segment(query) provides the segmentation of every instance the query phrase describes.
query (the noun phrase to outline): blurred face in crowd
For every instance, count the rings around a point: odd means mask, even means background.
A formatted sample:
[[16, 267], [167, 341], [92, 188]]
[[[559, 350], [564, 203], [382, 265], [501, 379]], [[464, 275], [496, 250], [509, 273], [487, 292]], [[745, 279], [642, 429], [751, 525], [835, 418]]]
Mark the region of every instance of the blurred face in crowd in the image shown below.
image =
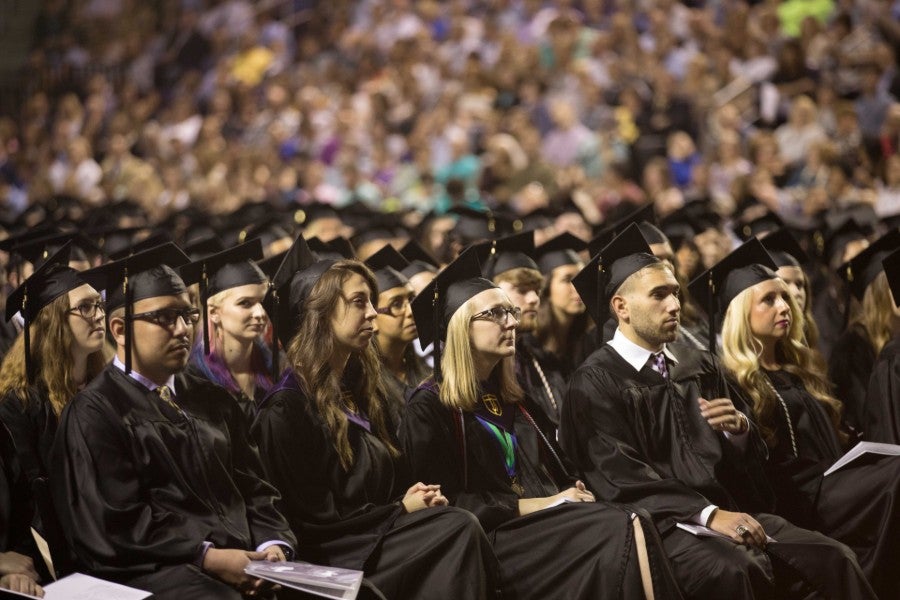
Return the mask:
[[794, 299], [798, 307], [805, 311], [807, 298], [806, 295], [806, 282], [805, 275], [801, 268], [793, 266], [782, 266], [777, 271], [777, 275], [783, 280]]
[[[540, 302], [541, 277], [539, 273], [535, 272], [531, 269], [515, 269], [511, 272], [502, 273], [494, 282], [507, 294], [513, 305], [522, 311], [519, 330], [525, 332], [533, 331], [537, 323], [537, 313]], [[532, 274], [536, 276], [522, 276]]]
[[550, 277], [548, 298], [553, 309], [567, 316], [572, 317], [582, 314], [585, 310], [584, 302], [572, 283], [572, 279], [584, 266], [580, 264], [571, 264], [557, 267], [553, 270]]
[[411, 302], [415, 295], [411, 285], [392, 288], [380, 293], [378, 297], [378, 302], [376, 322], [379, 340], [391, 340], [401, 342], [405, 344], [411, 343], [417, 336], [417, 332], [411, 306]]

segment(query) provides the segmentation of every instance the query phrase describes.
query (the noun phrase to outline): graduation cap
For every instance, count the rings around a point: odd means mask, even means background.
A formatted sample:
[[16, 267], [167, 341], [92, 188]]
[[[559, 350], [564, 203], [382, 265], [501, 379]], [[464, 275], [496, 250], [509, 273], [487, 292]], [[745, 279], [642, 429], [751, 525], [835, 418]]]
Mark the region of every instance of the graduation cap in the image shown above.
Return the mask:
[[613, 229], [615, 235], [619, 235], [629, 226], [633, 223], [638, 225], [644, 237], [648, 244], [661, 244], [669, 241], [663, 232], [657, 227], [658, 221], [654, 209], [653, 202], [642, 205], [609, 226]]
[[8, 322], [17, 312], [21, 312], [24, 321], [23, 338], [24, 336], [26, 378], [29, 384], [33, 379], [33, 364], [31, 356], [30, 325], [42, 309], [62, 295], [87, 283], [78, 272], [68, 266], [72, 244], [68, 241], [56, 252], [45, 260], [7, 299], [5, 316]]
[[348, 239], [342, 236], [339, 236], [327, 242], [325, 242], [316, 236], [306, 240], [309, 247], [319, 258], [339, 260], [348, 259], [355, 259], [356, 255], [353, 245]]
[[107, 255], [111, 260], [116, 261], [127, 257], [162, 245], [173, 241], [171, 235], [164, 231], [156, 231], [151, 233], [148, 237], [136, 243], [130, 244], [123, 248], [111, 253], [107, 250]]
[[775, 271], [778, 267], [761, 242], [755, 238], [751, 238], [691, 282], [688, 287], [690, 294], [706, 311], [709, 322], [709, 336], [710, 352], [715, 354], [716, 332], [716, 321], [719, 316], [725, 313], [731, 301], [744, 290], [764, 281], [777, 278]]
[[532, 256], [535, 252], [534, 239], [534, 232], [530, 230], [526, 232], [511, 235], [489, 242], [484, 242], [478, 245], [486, 245], [489, 249], [489, 255], [483, 266], [483, 277], [492, 280], [503, 273], [518, 268], [525, 268], [540, 271]]
[[194, 281], [185, 281], [174, 269], [183, 266], [191, 261], [172, 241], [141, 251], [82, 273], [81, 277], [97, 290], [106, 290], [106, 315], [121, 307], [125, 308], [125, 362], [126, 374], [131, 372], [131, 345], [133, 304], [141, 300], [163, 296], [176, 296], [187, 292], [187, 285]]
[[412, 301], [412, 309], [420, 343], [423, 348], [434, 343], [434, 373], [435, 381], [441, 381], [441, 344], [446, 341], [447, 325], [455, 312], [470, 299], [483, 291], [498, 288], [494, 283], [482, 277], [482, 260], [486, 257], [487, 247], [479, 245], [467, 248], [451, 263], [440, 272]]
[[542, 274], [549, 276], [555, 268], [566, 265], [577, 265], [583, 262], [578, 253], [586, 249], [588, 244], [570, 233], [566, 232], [554, 237], [535, 249], [535, 255], [536, 262]]
[[248, 242], [201, 259], [181, 267], [179, 271], [185, 281], [199, 281], [200, 300], [203, 317], [203, 334], [204, 352], [209, 355], [210, 349], [208, 327], [208, 298], [226, 290], [245, 285], [266, 283], [268, 279], [265, 274], [254, 261], [263, 258], [262, 242], [257, 238]]
[[408, 278], [402, 274], [403, 269], [409, 266], [409, 262], [391, 245], [387, 244], [374, 254], [365, 260], [365, 264], [373, 271], [377, 282], [379, 294], [390, 289], [405, 286], [409, 283]]
[[321, 219], [330, 218], [342, 220], [341, 216], [336, 208], [329, 204], [321, 202], [314, 202], [309, 204], [296, 206], [292, 217], [295, 224], [302, 227], [307, 227], [314, 222]]
[[500, 232], [502, 225], [495, 214], [490, 211], [479, 210], [463, 205], [450, 208], [446, 213], [457, 217], [457, 223], [451, 233], [465, 245], [475, 242], [493, 239]]
[[743, 241], [746, 241], [752, 237], [759, 237], [765, 233], [781, 229], [785, 227], [785, 222], [775, 213], [770, 210], [765, 213], [748, 221], [736, 224], [733, 228], [734, 233]]
[[520, 220], [522, 224], [522, 230], [528, 230], [543, 229], [555, 226], [555, 220], [559, 215], [561, 211], [548, 207], [539, 207], [522, 216]]
[[141, 226], [122, 228], [115, 226], [106, 226], [102, 227], [96, 227], [87, 229], [87, 234], [97, 240], [97, 244], [107, 257], [124, 251], [127, 255], [127, 249], [131, 246], [136, 235], [141, 232], [145, 231], [149, 228]]
[[896, 250], [884, 258], [881, 262], [887, 278], [896, 307], [900, 307], [900, 250]]
[[629, 277], [647, 266], [661, 262], [653, 253], [637, 224], [632, 223], [620, 234], [614, 238], [594, 256], [586, 266], [573, 278], [572, 282], [585, 304], [586, 308], [598, 327], [602, 327], [609, 317], [609, 303], [613, 295]]
[[199, 260], [199, 259], [222, 251], [226, 249], [224, 244], [220, 238], [214, 233], [210, 233], [202, 236], [198, 236], [186, 242], [183, 249], [192, 260]]
[[311, 251], [305, 239], [300, 234], [285, 254], [271, 278], [270, 291], [262, 303], [272, 323], [276, 338], [273, 344], [273, 368], [277, 368], [278, 360], [278, 340], [286, 348], [299, 328], [303, 316], [305, 303], [314, 285], [325, 271], [338, 261], [331, 259], [322, 259]]
[[882, 271], [882, 260], [889, 254], [900, 247], [900, 230], [895, 229], [882, 236], [852, 259], [839, 267], [837, 273], [846, 283], [850, 292], [855, 297], [861, 301], [868, 287]]
[[100, 250], [98, 246], [83, 234], [79, 232], [69, 232], [40, 237], [17, 245], [12, 250], [33, 264], [36, 269], [50, 256], [59, 250], [66, 242], [70, 242], [69, 261], [89, 261], [88, 253], [99, 254]]
[[761, 243], [770, 255], [778, 268], [785, 267], [795, 267], [799, 268], [804, 264], [808, 262], [809, 258], [796, 239], [787, 228], [781, 228], [760, 239]]
[[269, 213], [266, 217], [252, 225], [244, 228], [237, 233], [236, 243], [243, 243], [248, 240], [259, 238], [261, 241], [264, 249], [269, 247], [273, 243], [278, 240], [285, 238], [289, 238], [290, 234], [284, 225], [284, 219], [277, 213]]
[[419, 243], [414, 240], [409, 240], [399, 251], [402, 256], [408, 261], [409, 265], [400, 272], [405, 276], [411, 278], [416, 275], [423, 272], [437, 273], [440, 266], [438, 260], [425, 250]]
[[710, 206], [708, 202], [702, 201], [692, 201], [663, 218], [660, 222], [660, 229], [672, 243], [673, 249], [677, 250], [687, 241], [709, 229], [717, 229], [721, 223], [721, 218]]
[[826, 231], [823, 237], [822, 254], [827, 264], [831, 265], [837, 255], [843, 256], [844, 251], [851, 242], [867, 238], [872, 232], [869, 228], [861, 224], [851, 217], [836, 219], [826, 219], [825, 227]]

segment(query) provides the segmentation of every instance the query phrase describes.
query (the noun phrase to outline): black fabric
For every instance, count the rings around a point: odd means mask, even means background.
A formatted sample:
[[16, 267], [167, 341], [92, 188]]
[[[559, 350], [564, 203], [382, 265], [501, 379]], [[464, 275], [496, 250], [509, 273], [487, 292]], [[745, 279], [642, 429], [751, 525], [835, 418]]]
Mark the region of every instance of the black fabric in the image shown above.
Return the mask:
[[834, 394], [844, 405], [843, 417], [846, 423], [865, 435], [866, 392], [876, 359], [875, 352], [862, 326], [857, 324], [850, 327], [836, 341], [828, 364], [829, 378], [834, 385]]
[[30, 531], [34, 509], [26, 475], [19, 464], [12, 436], [4, 425], [0, 424], [0, 552], [15, 552], [31, 557], [35, 565], [39, 566], [43, 562], [37, 549]]
[[268, 474], [283, 494], [283, 510], [299, 541], [298, 558], [316, 563], [363, 570], [378, 588], [391, 598], [419, 598], [429, 591], [434, 598], [484, 598], [489, 584], [485, 568], [492, 560], [484, 535], [471, 518], [453, 511], [428, 509], [407, 516], [400, 500], [412, 482], [402, 472], [400, 463], [391, 456], [385, 444], [375, 435], [351, 420], [348, 424], [348, 437], [353, 453], [353, 466], [345, 472], [324, 422], [292, 373], [288, 372], [262, 404], [252, 431], [259, 443]]
[[777, 445], [770, 449], [769, 467], [778, 499], [778, 512], [793, 522], [804, 524], [848, 545], [856, 552], [860, 565], [881, 598], [900, 598], [900, 512], [896, 509], [900, 498], [900, 457], [867, 455], [824, 478], [822, 474], [844, 453], [828, 415], [820, 402], [805, 390], [799, 378], [782, 371], [767, 373], [776, 389], [787, 405], [796, 439], [798, 457], [793, 456], [786, 418], [782, 410], [776, 410], [774, 415]]
[[381, 371], [386, 394], [386, 405], [390, 413], [391, 422], [398, 427], [405, 412], [406, 405], [414, 390], [431, 374], [431, 370], [423, 358], [417, 355], [411, 344], [404, 353], [405, 382], [398, 378], [388, 369]]
[[295, 545], [294, 537], [276, 506], [278, 492], [262, 479], [258, 452], [248, 439], [242, 411], [224, 389], [184, 374], [175, 377], [175, 400], [185, 414], [180, 413], [111, 364], [68, 404], [61, 417], [58, 432], [51, 453], [51, 487], [59, 517], [82, 568], [101, 577], [121, 581], [158, 571], [161, 567], [194, 563], [205, 540], [220, 548], [254, 549], [261, 543], [277, 539]]
[[27, 390], [26, 399], [14, 392], [10, 392], [0, 400], [0, 419], [8, 428], [14, 439], [20, 465], [29, 483], [40, 477], [47, 477], [49, 473], [50, 452], [58, 426], [58, 419], [52, 407], [47, 392], [42, 386], [32, 385]]
[[568, 232], [563, 232], [535, 249], [535, 259], [542, 274], [549, 277], [554, 269], [561, 266], [573, 264], [580, 264], [584, 262], [579, 255], [581, 251], [586, 250], [588, 246], [586, 242]]
[[564, 398], [568, 377], [574, 370], [574, 366], [540, 347], [535, 337], [530, 334], [517, 335], [516, 362], [516, 370], [517, 380], [535, 404], [552, 424], [551, 437], [556, 438], [556, 431], [559, 421], [559, 408]]
[[[603, 502], [563, 505], [520, 517], [518, 507], [519, 496], [514, 491], [497, 441], [470, 411], [461, 415], [465, 441], [465, 457], [457, 423], [459, 416], [441, 403], [436, 385], [421, 385], [411, 398], [401, 432], [404, 450], [415, 479], [438, 483], [452, 505], [467, 509], [476, 515], [492, 540], [501, 567], [504, 597], [544, 599], [643, 598], [634, 545], [631, 518], [632, 509]], [[547, 437], [547, 425], [538, 411], [530, 412], [538, 430], [515, 404], [501, 404], [504, 413], [513, 411], [514, 432], [517, 438], [516, 457], [518, 480], [524, 488], [526, 498], [551, 496], [575, 481], [565, 471], [569, 466], [552, 439]], [[679, 597], [650, 522], [646, 520], [644, 527], [657, 597]]]
[[378, 287], [379, 293], [398, 287], [406, 286], [408, 279], [402, 272], [410, 263], [396, 250], [388, 243], [364, 262], [374, 273]]
[[894, 229], [882, 236], [850, 260], [839, 267], [838, 274], [847, 284], [854, 297], [861, 301], [867, 288], [882, 271], [883, 267], [882, 261], [900, 247], [900, 230]]
[[896, 444], [900, 444], [900, 338], [895, 338], [886, 344], [877, 358], [868, 383], [865, 404], [864, 438], [870, 441]]
[[71, 243], [68, 243], [52, 256], [14, 291], [8, 295], [5, 315], [7, 322], [15, 314], [20, 311], [27, 323], [33, 321], [39, 311], [60, 296], [86, 283], [80, 276], [78, 272], [68, 266]]
[[[668, 381], [646, 364], [638, 372], [607, 344], [601, 348], [575, 373], [562, 409], [561, 440], [599, 497], [645, 508], [657, 524], [682, 590], [689, 598], [753, 598], [790, 596], [799, 578], [823, 595], [844, 598], [874, 598], [851, 553], [838, 542], [790, 527], [789, 544], [769, 544], [766, 557], [752, 556], [731, 543], [683, 535], [674, 524], [690, 521], [711, 503], [725, 510], [753, 513], [763, 525], [773, 524], [772, 532], [784, 536], [782, 523], [776, 528], [767, 513], [773, 505], [763, 461], [767, 451], [753, 426], [743, 452], [710, 427], [699, 412], [698, 397], [726, 397], [728, 387], [718, 366], [709, 354], [677, 343], [667, 345], [677, 361], [668, 361]], [[790, 562], [795, 576], [779, 576], [775, 562]], [[749, 412], [744, 404], [735, 398], [737, 410]], [[812, 552], [818, 560], [806, 560]], [[774, 574], [774, 587], [768, 573]]]

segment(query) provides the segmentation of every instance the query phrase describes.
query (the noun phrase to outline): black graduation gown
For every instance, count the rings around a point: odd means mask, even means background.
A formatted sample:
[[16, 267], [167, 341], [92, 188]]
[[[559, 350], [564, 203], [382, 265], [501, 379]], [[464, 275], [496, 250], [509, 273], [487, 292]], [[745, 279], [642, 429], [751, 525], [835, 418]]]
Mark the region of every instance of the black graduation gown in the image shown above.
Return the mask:
[[47, 477], [50, 451], [58, 427], [58, 418], [52, 407], [47, 392], [44, 388], [35, 385], [27, 388], [27, 398], [22, 398], [18, 393], [10, 392], [0, 401], [0, 420], [9, 428], [14, 440], [19, 461], [29, 484], [39, 477]]
[[242, 391], [235, 392], [230, 392], [223, 382], [214, 380], [198, 365], [193, 361], [194, 357], [192, 355], [192, 360], [185, 369], [185, 373], [193, 377], [205, 380], [224, 389], [229, 392], [238, 404], [245, 416], [246, 426], [249, 428], [252, 424], [256, 414], [258, 404], [264, 399], [268, 391], [257, 386], [254, 392], [254, 397], [251, 398]]
[[252, 431], [259, 443], [264, 463], [271, 479], [282, 492], [284, 512], [299, 541], [298, 556], [312, 562], [365, 571], [367, 577], [387, 598], [483, 598], [494, 589], [495, 566], [489, 543], [471, 515], [452, 508], [428, 508], [407, 515], [400, 500], [411, 482], [399, 472], [399, 466], [382, 441], [361, 424], [351, 419], [348, 425], [348, 435], [354, 458], [352, 467], [346, 472], [341, 465], [326, 425], [292, 372], [288, 371], [261, 405]]
[[386, 395], [386, 402], [391, 421], [396, 426], [400, 425], [409, 398], [418, 385], [426, 378], [430, 371], [423, 358], [417, 355], [411, 346], [405, 352], [406, 370], [406, 381], [402, 381], [389, 370], [385, 368], [382, 372]]
[[869, 380], [865, 404], [865, 416], [864, 427], [866, 440], [885, 443], [900, 444], [900, 338], [895, 338], [885, 345], [878, 357]]
[[[692, 598], [720, 597], [747, 598], [774, 596], [803, 585], [797, 574], [819, 590], [837, 590], [841, 598], [871, 598], [871, 592], [848, 548], [819, 534], [801, 529], [768, 512], [774, 505], [764, 466], [765, 445], [753, 428], [743, 451], [711, 428], [699, 412], [698, 397], [727, 397], [724, 375], [710, 354], [676, 342], [667, 346], [678, 362], [668, 361], [669, 381], [646, 365], [638, 372], [608, 344], [597, 350], [573, 376], [563, 408], [560, 433], [563, 445], [600, 498], [630, 504], [646, 509], [657, 524], [683, 593]], [[694, 517], [712, 503], [725, 510], [751, 513], [779, 543], [770, 545], [764, 554], [719, 538], [697, 538], [675, 527], [678, 522], [692, 523]], [[739, 400], [734, 401], [739, 411], [750, 414]]]
[[516, 353], [516, 371], [517, 379], [527, 395], [542, 412], [552, 426], [551, 436], [555, 439], [559, 420], [559, 407], [564, 396], [568, 376], [573, 369], [567, 367], [556, 356], [540, 347], [536, 339], [530, 333], [518, 337]]
[[794, 457], [786, 418], [781, 406], [776, 406], [775, 417], [777, 445], [770, 450], [770, 466], [779, 498], [779, 513], [792, 520], [806, 517], [808, 525], [848, 545], [856, 552], [860, 564], [881, 598], [900, 598], [900, 487], [900, 457], [870, 455], [857, 460], [826, 477], [821, 476], [843, 453], [840, 443], [829, 418], [821, 403], [805, 390], [800, 379], [783, 371], [769, 373], [770, 378], [787, 405], [796, 441], [798, 456]]
[[[518, 503], [520, 496], [514, 491], [499, 442], [476, 417], [476, 412], [452, 412], [441, 403], [435, 383], [429, 381], [413, 393], [401, 431], [404, 451], [416, 479], [438, 483], [452, 505], [464, 508], [476, 515], [492, 541], [501, 566], [504, 597], [546, 599], [643, 598], [635, 547], [631, 508], [601, 502], [565, 504], [519, 517]], [[526, 498], [551, 496], [574, 484], [565, 467], [559, 448], [545, 433], [549, 425], [531, 405], [527, 414], [516, 405], [504, 405], [503, 412], [511, 420], [516, 438], [516, 476]], [[654, 586], [658, 599], [680, 596], [651, 523], [641, 515], [649, 553]]]
[[835, 343], [829, 362], [829, 377], [835, 386], [835, 395], [844, 405], [843, 417], [846, 423], [865, 436], [864, 426], [865, 422], [865, 401], [868, 384], [876, 358], [875, 352], [860, 325], [854, 325], [842, 334]]
[[4, 425], [0, 423], [0, 552], [15, 552], [31, 557], [36, 567], [40, 570], [43, 562], [30, 531], [30, 527], [34, 510], [26, 476], [17, 459], [15, 446], [11, 434]]
[[[181, 414], [114, 365], [108, 365], [63, 411], [51, 454], [50, 481], [55, 505], [69, 541], [84, 570], [101, 577], [123, 582], [140, 581], [146, 590], [156, 591], [146, 576], [160, 574], [160, 581], [169, 581], [167, 568], [173, 568], [173, 576], [186, 568], [195, 579], [201, 575], [194, 566], [206, 541], [217, 547], [252, 550], [264, 542], [278, 540], [295, 546], [296, 540], [276, 505], [279, 493], [263, 479], [257, 448], [249, 441], [243, 415], [231, 396], [222, 388], [182, 373], [175, 377], [175, 400], [185, 413]], [[221, 585], [205, 575], [205, 583]], [[234, 593], [225, 585], [221, 594]]]

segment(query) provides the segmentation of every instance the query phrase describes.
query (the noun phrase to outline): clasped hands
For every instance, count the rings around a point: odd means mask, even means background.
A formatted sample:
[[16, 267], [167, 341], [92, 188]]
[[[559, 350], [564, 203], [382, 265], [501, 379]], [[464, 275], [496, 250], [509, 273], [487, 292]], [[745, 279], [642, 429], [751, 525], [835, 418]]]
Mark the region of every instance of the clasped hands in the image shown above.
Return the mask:
[[449, 505], [446, 497], [441, 494], [440, 485], [430, 485], [418, 482], [408, 489], [402, 501], [402, 503], [407, 512], [411, 513], [426, 508]]
[[701, 414], [706, 420], [713, 430], [726, 432], [736, 435], [745, 433], [749, 428], [749, 423], [745, 415], [737, 410], [730, 399], [726, 398], [719, 398], [708, 400], [701, 397], [698, 401]]

